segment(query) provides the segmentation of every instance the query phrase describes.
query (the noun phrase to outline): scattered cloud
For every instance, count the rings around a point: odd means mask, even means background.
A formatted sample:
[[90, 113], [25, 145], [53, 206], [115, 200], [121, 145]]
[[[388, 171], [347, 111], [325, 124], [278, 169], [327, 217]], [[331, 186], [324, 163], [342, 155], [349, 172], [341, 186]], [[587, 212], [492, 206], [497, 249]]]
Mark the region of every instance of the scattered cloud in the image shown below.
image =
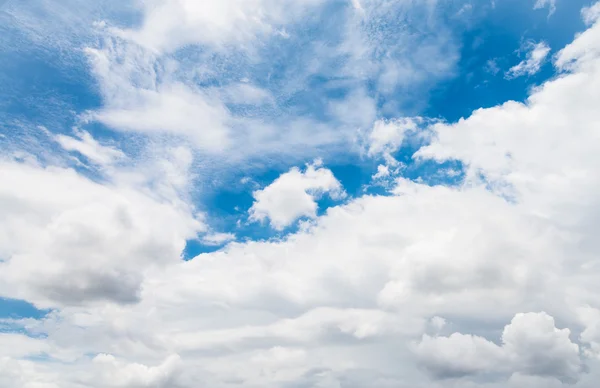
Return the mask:
[[228, 44], [235, 44], [242, 45], [247, 42], [263, 36], [277, 33], [285, 26], [320, 4], [323, 0], [287, 0], [283, 1], [263, 0], [228, 0], [217, 3], [201, 3], [191, 0], [186, 0], [175, 2], [163, 0], [142, 3], [144, 19], [140, 29], [122, 29], [117, 31], [119, 35], [159, 52], [170, 51], [192, 44], [203, 44], [222, 48]]
[[534, 7], [535, 10], [541, 9], [548, 8], [548, 17], [552, 16], [555, 13], [556, 9], [556, 0], [536, 0]]
[[497, 59], [491, 59], [486, 62], [485, 70], [489, 73], [495, 76], [496, 75], [500, 72], [500, 69], [497, 62]]
[[545, 42], [535, 43], [529, 42], [523, 47], [529, 51], [526, 53], [527, 58], [509, 69], [505, 75], [509, 79], [524, 76], [530, 76], [536, 74], [540, 69], [551, 50], [549, 46]]
[[590, 6], [591, 7], [586, 7], [582, 9], [582, 14], [584, 21], [587, 25], [591, 25], [597, 21], [600, 17], [600, 2], [597, 2]]
[[63, 135], [56, 135], [55, 139], [60, 145], [64, 149], [68, 151], [74, 151], [82, 155], [92, 162], [101, 166], [108, 166], [121, 159], [125, 158], [125, 154], [120, 150], [112, 146], [104, 146], [94, 139], [88, 132], [81, 130], [75, 130], [75, 137]]
[[308, 165], [303, 173], [299, 168], [294, 168], [283, 174], [264, 189], [255, 191], [253, 194], [255, 201], [249, 211], [251, 221], [263, 221], [268, 219], [273, 228], [280, 230], [290, 225], [300, 217], [316, 218], [318, 206], [316, 200], [326, 193], [333, 199], [340, 199], [344, 197], [345, 193], [340, 183], [334, 176], [331, 171], [321, 166], [321, 161], [318, 160]]
[[222, 245], [228, 242], [235, 240], [236, 236], [232, 233], [211, 233], [202, 237], [202, 241], [204, 244], [218, 246], [218, 245]]
[[[595, 388], [600, 378], [599, 229], [600, 28], [593, 6], [582, 14], [590, 26], [553, 58], [557, 75], [531, 90], [528, 99], [475, 110], [469, 117], [453, 122], [392, 114], [380, 98], [393, 90], [410, 90], [411, 77], [421, 80], [447, 73], [453, 59], [436, 66], [444, 28], [437, 30], [436, 1], [418, 2], [428, 39], [413, 41], [402, 33], [403, 18], [388, 35], [381, 21], [392, 23], [412, 2], [350, 1], [340, 13], [327, 13], [332, 24], [352, 30], [341, 39], [316, 40], [312, 49], [327, 53], [314, 62], [298, 59], [305, 71], [287, 68], [294, 75], [277, 84], [277, 73], [266, 84], [239, 72], [220, 84], [204, 74], [238, 64], [239, 53], [207, 71], [198, 59], [216, 57], [234, 45], [247, 55], [242, 66], [260, 65], [260, 46], [285, 25], [286, 43], [298, 38], [295, 17], [322, 3], [253, 1], [216, 4], [154, 1], [142, 3], [140, 28], [100, 26], [100, 46], [85, 43], [104, 102], [73, 135], [46, 133], [60, 156], [74, 151], [98, 166], [113, 166], [90, 173], [70, 166], [61, 159], [39, 158], [27, 149], [0, 157], [0, 297], [26, 300], [47, 311], [42, 318], [0, 317], [0, 386], [21, 388], [192, 387], [563, 388]], [[248, 147], [266, 164], [275, 151], [288, 164], [281, 175], [252, 195], [248, 220], [267, 223], [280, 232], [301, 218], [310, 219], [292, 232], [244, 237], [207, 225], [192, 195], [215, 183], [207, 179], [193, 186], [197, 167], [218, 160], [224, 164]], [[361, 150], [377, 168], [374, 178], [388, 180], [386, 195], [366, 194], [348, 198], [336, 169], [325, 168], [319, 159], [299, 169], [290, 154], [341, 152], [322, 146], [339, 142], [346, 155], [357, 131]], [[460, 165], [461, 182], [429, 184], [398, 174], [395, 153], [415, 137], [413, 161], [437, 166], [434, 173], [459, 174], [444, 163]], [[114, 129], [157, 139], [137, 155], [93, 132], [96, 120], [111, 126], [97, 131], [112, 134]], [[194, 238], [224, 247], [186, 261], [180, 258], [187, 241]], [[336, 59], [343, 48], [348, 59], [324, 71], [323, 61]], [[342, 202], [317, 212], [323, 195]], [[531, 55], [515, 73], [528, 74], [536, 57]], [[158, 133], [177, 137], [176, 148], [164, 143]], [[185, 57], [195, 44], [207, 56]], [[246, 182], [265, 181], [252, 175]]]
[[364, 141], [367, 155], [370, 157], [379, 157], [385, 159], [386, 163], [393, 166], [399, 163], [394, 159], [392, 154], [398, 150], [408, 135], [416, 133], [420, 127], [424, 122], [423, 118], [415, 117], [413, 118], [404, 118], [392, 120], [379, 120], [374, 124], [372, 128], [365, 136]]

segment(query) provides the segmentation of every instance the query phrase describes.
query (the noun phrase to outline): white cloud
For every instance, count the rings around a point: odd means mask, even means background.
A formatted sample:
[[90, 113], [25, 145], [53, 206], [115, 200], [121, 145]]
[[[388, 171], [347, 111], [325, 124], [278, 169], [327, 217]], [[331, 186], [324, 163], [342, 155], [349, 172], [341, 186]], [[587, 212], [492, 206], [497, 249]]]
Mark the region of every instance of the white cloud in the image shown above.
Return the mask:
[[384, 165], [378, 165], [377, 170], [377, 171], [372, 177], [372, 179], [380, 179], [385, 178], [390, 176], [390, 170], [388, 166]]
[[225, 88], [221, 92], [225, 101], [236, 104], [258, 105], [267, 104], [273, 104], [273, 97], [269, 91], [249, 84], [241, 81], [240, 83], [229, 86]]
[[536, 74], [540, 69], [551, 50], [549, 46], [544, 42], [541, 42], [536, 44], [532, 43], [525, 44], [525, 47], [529, 50], [527, 53], [527, 58], [516, 65], [510, 68], [506, 74], [506, 78], [515, 78], [528, 75], [529, 76]]
[[359, 90], [354, 92], [345, 98], [339, 101], [329, 103], [329, 110], [341, 123], [358, 128], [363, 128], [370, 127], [375, 119], [377, 114], [376, 101], [371, 97], [366, 94], [364, 90]]
[[435, 377], [439, 379], [458, 378], [492, 370], [502, 365], [506, 362], [501, 348], [493, 343], [481, 337], [456, 333], [446, 337], [432, 337], [425, 335], [415, 347], [415, 352], [419, 360], [420, 365]]
[[227, 0], [216, 2], [201, 2], [190, 0], [171, 1], [161, 0], [153, 0], [142, 3], [144, 14], [144, 21], [139, 29], [119, 31], [121, 35], [157, 51], [173, 51], [181, 47], [192, 44], [197, 44], [221, 47], [231, 43], [242, 45], [248, 41], [267, 35], [276, 33], [286, 24], [321, 3], [321, 0], [286, 0], [282, 1], [264, 0]]
[[552, 16], [556, 10], [556, 0], [536, 0], [534, 7], [535, 10], [542, 9], [547, 7], [548, 9], [548, 17]]
[[585, 306], [580, 308], [578, 312], [579, 319], [584, 328], [580, 336], [581, 342], [587, 345], [585, 351], [589, 356], [600, 358], [600, 309], [589, 307], [591, 306]]
[[389, 165], [393, 165], [397, 164], [392, 154], [398, 150], [409, 133], [418, 131], [419, 125], [423, 123], [422, 118], [415, 117], [413, 118], [405, 118], [393, 120], [379, 120], [374, 123], [373, 127], [366, 135], [364, 141], [366, 148], [367, 155], [371, 157], [383, 157]]
[[96, 183], [70, 169], [29, 165], [4, 160], [0, 164], [0, 207], [4, 216], [0, 224], [0, 274], [1, 282], [0, 293], [5, 296], [29, 300], [43, 306], [58, 306], [102, 300], [130, 303], [138, 299], [144, 271], [155, 265], [161, 266], [177, 261], [187, 239], [205, 227], [190, 214], [191, 209], [175, 199], [159, 199], [145, 193], [143, 189], [123, 183], [117, 185]]
[[161, 64], [155, 56], [138, 47], [113, 39], [107, 39], [104, 49], [86, 49], [95, 74], [99, 81], [105, 104], [99, 111], [91, 112], [88, 116], [118, 130], [133, 131], [144, 133], [169, 133], [190, 138], [198, 148], [209, 151], [222, 150], [229, 145], [229, 127], [230, 113], [218, 97], [212, 96], [205, 91], [174, 80], [166, 79], [162, 73], [169, 70], [160, 69]]
[[[450, 74], [458, 58], [458, 48], [434, 5], [409, 2], [364, 2], [361, 15], [350, 4], [336, 13], [340, 26], [308, 40], [304, 33], [292, 36], [288, 45], [280, 46], [279, 40], [286, 25], [293, 31], [299, 18], [322, 8], [323, 0], [253, 0], [249, 1], [227, 0], [216, 5], [205, 2], [152, 0], [143, 2], [140, 7], [143, 23], [132, 29], [113, 28], [114, 21], [96, 23], [101, 43], [86, 49], [104, 101], [104, 107], [85, 116], [89, 119], [99, 121], [116, 130], [140, 132], [155, 138], [165, 134], [190, 140], [200, 151], [231, 155], [230, 160], [264, 156], [268, 152], [298, 154], [300, 160], [317, 156], [323, 148], [337, 152], [346, 149], [357, 127], [369, 128], [380, 112], [396, 112], [402, 103], [396, 98], [381, 109], [376, 105], [376, 95], [365, 86], [375, 79], [379, 92], [393, 93], [399, 88], [416, 91], [415, 85], [427, 85]], [[317, 101], [327, 96], [309, 85], [315, 77], [324, 78], [339, 78], [347, 96], [335, 102], [325, 101], [327, 117], [316, 118], [287, 109], [287, 100], [293, 96], [308, 94], [307, 99]], [[256, 63], [269, 62], [261, 56], [283, 55], [284, 69], [274, 68], [250, 81], [246, 78], [249, 70], [256, 68]], [[427, 31], [417, 36], [391, 15], [416, 22]], [[271, 75], [277, 76], [278, 71], [286, 71], [286, 83], [271, 83]], [[377, 32], [380, 26], [392, 24], [394, 29], [384, 37]], [[333, 64], [343, 66], [334, 77], [330, 72]], [[296, 66], [298, 56], [305, 59], [306, 65]], [[293, 59], [286, 54], [288, 49], [295, 53]], [[323, 86], [327, 89], [334, 87], [333, 81]], [[248, 105], [237, 110], [232, 104]]]
[[169, 356], [166, 360], [159, 365], [150, 367], [142, 364], [124, 362], [115, 358], [114, 356], [106, 354], [100, 354], [93, 358], [93, 362], [99, 371], [95, 377], [94, 386], [112, 387], [135, 388], [151, 387], [160, 388], [168, 388], [179, 385], [178, 381], [180, 364], [180, 358], [176, 355]]
[[406, 132], [411, 131], [416, 131], [418, 127], [418, 121], [412, 118], [406, 118], [404, 119], [390, 121], [378, 120], [367, 137], [368, 146], [367, 153], [371, 156], [383, 154], [389, 154], [398, 150], [404, 139]]
[[[178, 149], [156, 173], [152, 166], [140, 173], [118, 170], [105, 182], [92, 182], [72, 170], [6, 161], [0, 165], [0, 289], [3, 295], [19, 297], [57, 308], [43, 319], [0, 320], [1, 324], [37, 337], [35, 343], [21, 335], [5, 340], [11, 351], [0, 346], [0, 386], [69, 388], [118, 386], [243, 387], [309, 387], [480, 388], [536, 388], [559, 387], [596, 388], [600, 369], [596, 357], [600, 267], [597, 263], [600, 212], [598, 167], [600, 115], [600, 27], [596, 23], [557, 55], [556, 64], [562, 73], [534, 90], [526, 103], [511, 102], [478, 111], [454, 124], [433, 124], [431, 143], [416, 156], [440, 161], [457, 160], [465, 166], [465, 184], [455, 187], [429, 186], [398, 178], [391, 196], [366, 195], [330, 209], [298, 232], [280, 239], [227, 244], [224, 249], [183, 262], [178, 257], [187, 239], [202, 228], [182, 199], [191, 153]], [[314, 211], [314, 199], [306, 187], [333, 188], [337, 182], [328, 169], [314, 165], [281, 175], [286, 178], [263, 211], [271, 223], [282, 205], [282, 224], [294, 218], [279, 201], [288, 190], [298, 197], [304, 212]], [[396, 129], [381, 141], [383, 151], [402, 143]], [[424, 365], [438, 376], [455, 376], [454, 380], [429, 381], [416, 366]], [[581, 331], [579, 338], [571, 338], [568, 328]], [[416, 356], [409, 345], [421, 339]], [[591, 368], [588, 376], [581, 374], [584, 362]], [[46, 358], [32, 356], [43, 349]], [[548, 311], [544, 313], [517, 314], [526, 311]]]
[[283, 174], [264, 189], [255, 191], [253, 194], [255, 201], [249, 211], [251, 221], [261, 221], [268, 219], [273, 228], [280, 230], [290, 225], [300, 217], [316, 218], [318, 205], [316, 201], [322, 194], [327, 194], [334, 199], [342, 199], [345, 194], [340, 182], [335, 178], [331, 171], [320, 166], [320, 161], [316, 161], [312, 164], [308, 164], [304, 172], [295, 167]]
[[578, 345], [570, 341], [570, 329], [557, 329], [553, 318], [545, 313], [529, 313], [527, 314], [517, 314], [509, 325], [505, 327], [502, 337], [504, 350], [508, 353], [511, 362], [516, 364], [515, 369], [521, 374], [552, 377], [569, 382], [576, 381], [583, 370], [583, 364], [581, 359]]
[[62, 148], [68, 151], [75, 151], [84, 156], [94, 163], [103, 166], [108, 166], [119, 160], [124, 158], [125, 154], [120, 150], [111, 146], [104, 146], [94, 139], [88, 132], [81, 130], [76, 130], [75, 132], [76, 138], [64, 135], [56, 135], [55, 140], [60, 144]]
[[494, 374], [503, 373], [555, 378], [559, 380], [572, 383], [577, 381], [584, 369], [578, 345], [570, 341], [570, 331], [566, 329], [556, 329], [553, 317], [545, 313], [529, 313], [525, 314], [517, 314], [509, 325], [504, 328], [502, 336], [502, 345], [500, 346], [482, 337], [455, 333], [447, 337], [432, 337], [425, 335], [415, 348], [421, 364], [434, 376], [441, 379], [462, 377], [482, 373]]
[[51, 350], [48, 344], [41, 340], [29, 337], [24, 334], [14, 333], [0, 333], [0, 345], [2, 349], [4, 357], [16, 357], [18, 358], [32, 356], [40, 356]]
[[582, 9], [582, 14], [584, 21], [587, 25], [591, 25], [597, 21], [600, 17], [600, 2], [598, 2], [588, 7]]
[[204, 243], [210, 245], [221, 245], [230, 241], [235, 240], [235, 235], [231, 233], [211, 233], [202, 237], [203, 244]]

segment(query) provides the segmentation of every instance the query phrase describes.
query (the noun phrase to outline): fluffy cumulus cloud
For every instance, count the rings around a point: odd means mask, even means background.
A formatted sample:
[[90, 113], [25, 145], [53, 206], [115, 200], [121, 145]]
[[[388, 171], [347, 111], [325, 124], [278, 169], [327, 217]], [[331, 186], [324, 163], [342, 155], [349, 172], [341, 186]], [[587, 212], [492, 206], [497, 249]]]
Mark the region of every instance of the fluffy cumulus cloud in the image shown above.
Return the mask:
[[482, 373], [503, 373], [556, 378], [560, 381], [571, 382], [576, 381], [583, 369], [579, 346], [571, 341], [569, 329], [557, 330], [553, 318], [545, 313], [529, 313], [525, 314], [517, 314], [509, 325], [504, 328], [502, 336], [502, 344], [498, 345], [482, 337], [455, 333], [447, 337], [431, 337], [426, 334], [414, 349], [421, 363], [434, 377], [442, 379], [462, 377]]
[[[143, 188], [124, 178], [113, 178], [120, 183], [101, 184], [82, 176], [71, 168], [44, 166], [3, 160], [0, 165], [0, 188], [3, 219], [0, 225], [1, 291], [3, 296], [30, 300], [41, 306], [48, 307], [109, 300], [121, 303], [131, 303], [138, 300], [143, 276], [139, 269], [176, 262], [187, 240], [205, 227], [184, 203], [163, 192], [145, 193]], [[57, 139], [62, 145], [89, 155], [91, 159], [105, 161], [110, 155], [121, 155], [116, 149], [106, 148], [104, 153], [97, 142], [84, 133], [84, 142], [64, 136]], [[163, 185], [170, 186], [170, 182], [164, 180]]]
[[316, 218], [318, 205], [316, 201], [320, 196], [327, 194], [333, 199], [341, 199], [346, 195], [340, 183], [329, 169], [321, 167], [322, 161], [318, 160], [311, 164], [307, 165], [304, 172], [295, 167], [283, 174], [264, 189], [255, 191], [253, 194], [255, 201], [249, 211], [251, 221], [262, 221], [268, 219], [273, 228], [280, 230], [288, 226], [301, 217]]
[[[156, 145], [155, 156], [123, 149], [81, 129], [72, 134], [52, 134], [48, 147], [56, 158], [41, 158], [24, 153], [2, 155], [0, 169], [0, 297], [25, 300], [46, 311], [42, 317], [0, 316], [0, 386], [23, 388], [261, 387], [384, 388], [595, 388], [600, 377], [600, 297], [597, 232], [600, 227], [600, 181], [597, 170], [600, 147], [600, 26], [596, 5], [582, 12], [588, 28], [555, 55], [556, 76], [534, 88], [524, 102], [512, 101], [475, 111], [468, 117], [452, 123], [421, 118], [355, 119], [337, 123], [362, 140], [354, 153], [379, 167], [376, 174], [394, 181], [382, 192], [369, 191], [349, 198], [333, 172], [319, 161], [289, 169], [264, 187], [256, 190], [243, 213], [280, 231], [305, 216], [311, 220], [292, 232], [269, 234], [270, 238], [239, 237], [238, 231], [209, 226], [196, 201], [213, 182], [209, 177], [194, 177], [196, 167], [212, 163], [213, 146], [197, 154], [198, 144], [219, 143], [239, 111], [223, 105], [205, 105], [203, 98], [217, 89], [224, 100], [247, 96], [267, 110], [271, 96], [252, 87], [212, 86], [192, 91], [162, 75], [143, 78], [154, 65], [133, 77], [128, 72], [142, 62], [117, 61], [116, 85], [104, 50], [88, 51], [108, 78], [99, 84], [103, 96], [114, 98], [84, 117], [122, 118], [113, 124], [120, 127], [137, 115], [151, 131], [168, 126], [186, 132], [187, 114], [205, 128], [196, 143], [171, 148], [171, 140]], [[282, 26], [318, 3], [314, 2], [229, 1], [202, 8], [199, 2], [141, 2], [145, 15], [138, 29], [112, 30], [113, 39], [131, 40], [141, 56], [183, 50], [191, 44], [210, 46], [211, 53], [258, 39], [264, 34], [286, 35]], [[414, 165], [456, 163], [465, 171], [460, 183], [434, 185], [393, 172], [402, 144], [414, 138]], [[345, 115], [347, 110], [332, 108], [347, 100], [370, 112], [363, 92], [336, 95], [319, 113]], [[349, 6], [361, 18], [388, 10], [386, 2], [353, 1]], [[211, 248], [189, 260], [182, 259], [187, 240], [196, 239]], [[319, 199], [326, 195], [339, 202], [319, 214]], [[163, 115], [162, 105], [177, 106], [175, 124]], [[157, 114], [146, 117], [141, 113], [150, 101]], [[71, 164], [73, 155], [90, 163]], [[208, 126], [224, 125], [212, 133]]]
[[404, 118], [390, 121], [377, 120], [372, 128], [365, 137], [364, 142], [366, 143], [367, 153], [369, 157], [383, 157], [389, 164], [397, 164], [393, 159], [392, 154], [396, 152], [409, 134], [416, 132], [423, 120], [420, 118]]

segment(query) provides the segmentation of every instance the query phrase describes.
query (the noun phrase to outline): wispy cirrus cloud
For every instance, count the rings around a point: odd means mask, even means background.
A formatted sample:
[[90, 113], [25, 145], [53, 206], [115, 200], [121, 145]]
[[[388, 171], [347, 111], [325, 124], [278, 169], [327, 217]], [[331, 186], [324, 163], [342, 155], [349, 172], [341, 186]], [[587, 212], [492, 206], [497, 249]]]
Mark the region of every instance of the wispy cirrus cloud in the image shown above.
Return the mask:
[[525, 76], [532, 76], [538, 72], [545, 61], [551, 50], [549, 46], [544, 42], [535, 43], [529, 42], [524, 45], [523, 50], [527, 50], [525, 59], [512, 67], [506, 72], [505, 77], [510, 79]]

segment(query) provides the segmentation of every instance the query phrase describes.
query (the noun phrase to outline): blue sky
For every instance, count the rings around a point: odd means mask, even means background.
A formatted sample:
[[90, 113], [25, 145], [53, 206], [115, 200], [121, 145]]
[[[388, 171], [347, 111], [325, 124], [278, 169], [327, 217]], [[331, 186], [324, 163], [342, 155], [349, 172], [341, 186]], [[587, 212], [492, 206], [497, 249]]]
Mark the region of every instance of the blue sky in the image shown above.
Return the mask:
[[[561, 387], [570, 384], [589, 388], [600, 371], [600, 308], [593, 276], [596, 270], [598, 211], [596, 162], [600, 67], [600, 6], [591, 0], [233, 0], [197, 2], [190, 0], [98, 1], [0, 0], [0, 213], [0, 346], [25, 349], [0, 354], [0, 375], [0, 386], [110, 387], [214, 387], [362, 387], [369, 380], [378, 387]], [[240, 366], [230, 380], [225, 365]], [[135, 321], [148, 320], [148, 328], [135, 329]]]

